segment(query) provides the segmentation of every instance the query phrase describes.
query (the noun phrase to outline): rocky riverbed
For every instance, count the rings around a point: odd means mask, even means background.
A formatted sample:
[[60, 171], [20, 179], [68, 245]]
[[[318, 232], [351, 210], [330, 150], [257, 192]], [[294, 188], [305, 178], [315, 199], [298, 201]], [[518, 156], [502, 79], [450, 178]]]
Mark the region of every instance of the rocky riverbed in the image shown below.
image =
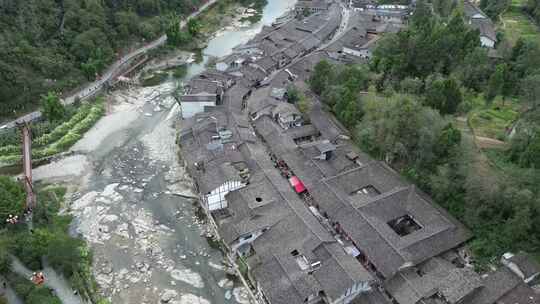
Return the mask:
[[209, 246], [205, 238], [209, 231], [204, 221], [196, 217], [197, 202], [189, 197], [196, 197], [191, 188], [191, 181], [180, 164], [177, 155], [178, 149], [175, 143], [175, 126], [178, 116], [178, 106], [170, 95], [175, 86], [169, 82], [159, 86], [119, 91], [109, 96], [109, 112], [72, 150], [73, 155], [36, 169], [36, 178], [74, 183], [78, 191], [72, 194], [65, 212], [69, 212], [74, 215], [73, 233], [80, 234], [89, 244], [94, 254], [94, 274], [102, 292], [113, 303], [249, 303], [245, 289], [227, 276], [221, 252]]
[[[209, 232], [205, 222], [197, 217], [197, 203], [191, 185], [191, 181], [178, 159], [178, 148], [175, 143], [175, 127], [179, 122], [179, 107], [172, 95], [177, 85], [174, 80], [169, 80], [159, 86], [119, 90], [107, 96], [107, 113], [71, 150], [69, 155], [34, 170], [34, 180], [57, 181], [69, 184], [70, 191], [65, 212], [71, 213], [74, 217], [72, 232], [82, 236], [88, 243], [93, 252], [95, 277], [102, 293], [115, 304], [144, 303], [202, 304], [239, 303], [250, 303], [246, 289], [226, 273], [221, 252], [210, 247], [205, 238]], [[183, 81], [204, 70], [208, 57], [228, 55], [233, 47], [253, 37], [263, 24], [269, 24], [294, 4], [286, 0], [271, 0], [263, 12], [262, 21], [248, 28], [226, 31], [213, 38], [204, 52], [206, 58], [202, 63], [189, 65], [186, 77]]]

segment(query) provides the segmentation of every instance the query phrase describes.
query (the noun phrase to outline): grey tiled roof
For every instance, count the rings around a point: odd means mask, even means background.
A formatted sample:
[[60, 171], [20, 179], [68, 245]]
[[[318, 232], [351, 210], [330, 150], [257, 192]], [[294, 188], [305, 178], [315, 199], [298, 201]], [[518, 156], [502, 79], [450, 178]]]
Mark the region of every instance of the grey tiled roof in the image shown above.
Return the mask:
[[516, 264], [523, 273], [526, 279], [540, 272], [540, 264], [530, 256], [524, 252], [520, 252], [512, 256], [509, 260], [512, 262]]
[[497, 39], [495, 31], [494, 26], [490, 19], [473, 19], [471, 22], [472, 27], [479, 30], [480, 34], [480, 36], [484, 36], [494, 41], [498, 40]]
[[299, 8], [307, 8], [311, 9], [312, 8], [323, 9], [327, 9], [328, 7], [328, 1], [326, 0], [300, 0], [296, 3], [296, 7]]
[[[486, 278], [482, 280], [483, 286], [475, 296], [464, 303], [465, 304], [493, 304], [506, 295], [509, 295], [515, 288], [524, 283], [518, 277], [505, 267], [501, 267], [496, 271], [490, 274]], [[530, 304], [526, 302], [520, 303], [518, 304]], [[519, 288], [517, 292], [523, 292]]]
[[[311, 233], [297, 216], [290, 216], [286, 217], [254, 242], [253, 246], [257, 255], [248, 260], [253, 273], [256, 277], [261, 278], [259, 282], [263, 287], [264, 294], [269, 298], [271, 303], [302, 304], [309, 295], [316, 295], [322, 290], [332, 299], [336, 299], [355, 283], [372, 281], [372, 277], [353, 257], [346, 254], [336, 241], [323, 242]], [[297, 250], [300, 254], [305, 256], [309, 263], [320, 261], [322, 266], [311, 274], [301, 269], [291, 254], [292, 250]]]
[[468, 0], [464, 0], [463, 3], [464, 13], [466, 17], [471, 18], [472, 18], [474, 15], [479, 14], [483, 16], [483, 18], [487, 18], [487, 16], [475, 5]]
[[415, 268], [403, 271], [386, 282], [385, 283], [386, 290], [401, 304], [418, 304], [420, 300], [429, 298], [436, 294], [445, 299], [448, 303], [455, 304], [471, 296], [481, 288], [482, 284], [479, 276], [471, 268], [457, 268], [452, 263], [441, 258], [435, 257], [419, 265]]

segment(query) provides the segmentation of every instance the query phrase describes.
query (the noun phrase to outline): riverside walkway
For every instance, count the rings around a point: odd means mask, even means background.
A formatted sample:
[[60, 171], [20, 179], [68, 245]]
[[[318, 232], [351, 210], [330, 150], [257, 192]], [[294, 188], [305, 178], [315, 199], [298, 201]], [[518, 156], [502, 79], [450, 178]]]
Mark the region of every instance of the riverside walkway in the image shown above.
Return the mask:
[[[72, 104], [76, 99], [84, 100], [95, 95], [103, 89], [105, 84], [112, 79], [121, 75], [118, 74], [124, 67], [127, 64], [133, 59], [157, 47], [164, 45], [167, 40], [166, 35], [163, 35], [155, 40], [135, 50], [130, 52], [110, 65], [103, 74], [101, 78], [84, 86], [83, 88], [62, 100], [63, 105], [67, 105]], [[17, 123], [27, 122], [35, 120], [41, 117], [41, 111], [34, 111], [2, 125], [0, 129], [3, 129], [16, 127]], [[219, 0], [210, 0], [202, 6], [196, 11], [191, 14], [184, 20], [180, 21], [180, 27], [183, 28], [189, 20], [197, 16]]]

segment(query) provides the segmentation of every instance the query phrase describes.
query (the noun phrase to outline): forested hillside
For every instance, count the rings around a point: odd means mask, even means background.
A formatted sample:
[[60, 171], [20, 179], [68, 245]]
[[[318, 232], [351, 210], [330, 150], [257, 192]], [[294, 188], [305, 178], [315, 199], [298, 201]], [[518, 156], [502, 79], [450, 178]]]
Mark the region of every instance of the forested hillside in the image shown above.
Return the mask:
[[65, 91], [76, 86], [86, 80], [92, 80], [117, 56], [121, 49], [132, 43], [148, 41], [157, 37], [164, 32], [164, 28], [171, 13], [186, 15], [195, 10], [203, 0], [23, 0], [2, 0], [0, 4], [0, 117], [22, 112], [38, 104], [39, 95], [51, 90]]
[[536, 22], [536, 23], [540, 24], [540, 0], [528, 0], [526, 5], [526, 9], [531, 16]]

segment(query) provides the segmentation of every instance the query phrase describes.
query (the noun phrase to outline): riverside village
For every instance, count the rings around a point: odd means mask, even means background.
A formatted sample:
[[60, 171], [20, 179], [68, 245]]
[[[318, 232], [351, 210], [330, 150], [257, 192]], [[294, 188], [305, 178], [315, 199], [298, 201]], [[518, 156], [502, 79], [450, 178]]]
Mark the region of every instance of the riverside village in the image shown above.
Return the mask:
[[[387, 37], [405, 37], [418, 12], [437, 12], [437, 1], [419, 2], [360, 0], [270, 0], [261, 11], [261, 22], [243, 24], [255, 10], [240, 8], [247, 16], [212, 36], [198, 63], [191, 56], [162, 63], [150, 60], [145, 49], [129, 60], [130, 67], [101, 79], [84, 94], [105, 95], [104, 116], [66, 151], [32, 167], [31, 122], [37, 118], [30, 116], [16, 121], [23, 133], [23, 174], [14, 174], [24, 186], [26, 207], [24, 214], [6, 214], [8, 231], [20, 221], [33, 219], [33, 228], [12, 230], [45, 237], [38, 209], [29, 207], [41, 204], [45, 196], [34, 191], [35, 183], [68, 183], [67, 191], [46, 197], [63, 196], [67, 203], [58, 213], [71, 216], [67, 234], [80, 236], [87, 244], [88, 267], [68, 279], [55, 260], [69, 257], [48, 252], [37, 266], [13, 252], [8, 255], [10, 271], [0, 271], [0, 303], [30, 303], [15, 277], [48, 291], [60, 302], [40, 302], [46, 304], [127, 303], [214, 304], [235, 303], [268, 304], [540, 304], [540, 265], [537, 253], [505, 248], [485, 264], [480, 262], [470, 244], [477, 233], [441, 202], [432, 186], [429, 195], [419, 183], [423, 176], [412, 179], [389, 156], [377, 157], [357, 142], [379, 141], [378, 135], [358, 138], [366, 124], [350, 125], [337, 109], [341, 103], [329, 107], [325, 100], [330, 99], [313, 84], [322, 62], [341, 72], [349, 66], [364, 68], [394, 64], [403, 59], [400, 54], [381, 61], [377, 51], [388, 47]], [[486, 53], [486, 62], [502, 62], [504, 56], [497, 32], [498, 22], [471, 0], [456, 1], [465, 31], [478, 34], [477, 49]], [[140, 73], [167, 67], [176, 60], [187, 67], [187, 74], [179, 81], [168, 80], [142, 87]], [[357, 91], [353, 99], [372, 98], [375, 106], [381, 101], [368, 86]], [[391, 77], [377, 83], [385, 86]], [[88, 276], [92, 284], [82, 284]], [[378, 96], [391, 96], [386, 90]]]

